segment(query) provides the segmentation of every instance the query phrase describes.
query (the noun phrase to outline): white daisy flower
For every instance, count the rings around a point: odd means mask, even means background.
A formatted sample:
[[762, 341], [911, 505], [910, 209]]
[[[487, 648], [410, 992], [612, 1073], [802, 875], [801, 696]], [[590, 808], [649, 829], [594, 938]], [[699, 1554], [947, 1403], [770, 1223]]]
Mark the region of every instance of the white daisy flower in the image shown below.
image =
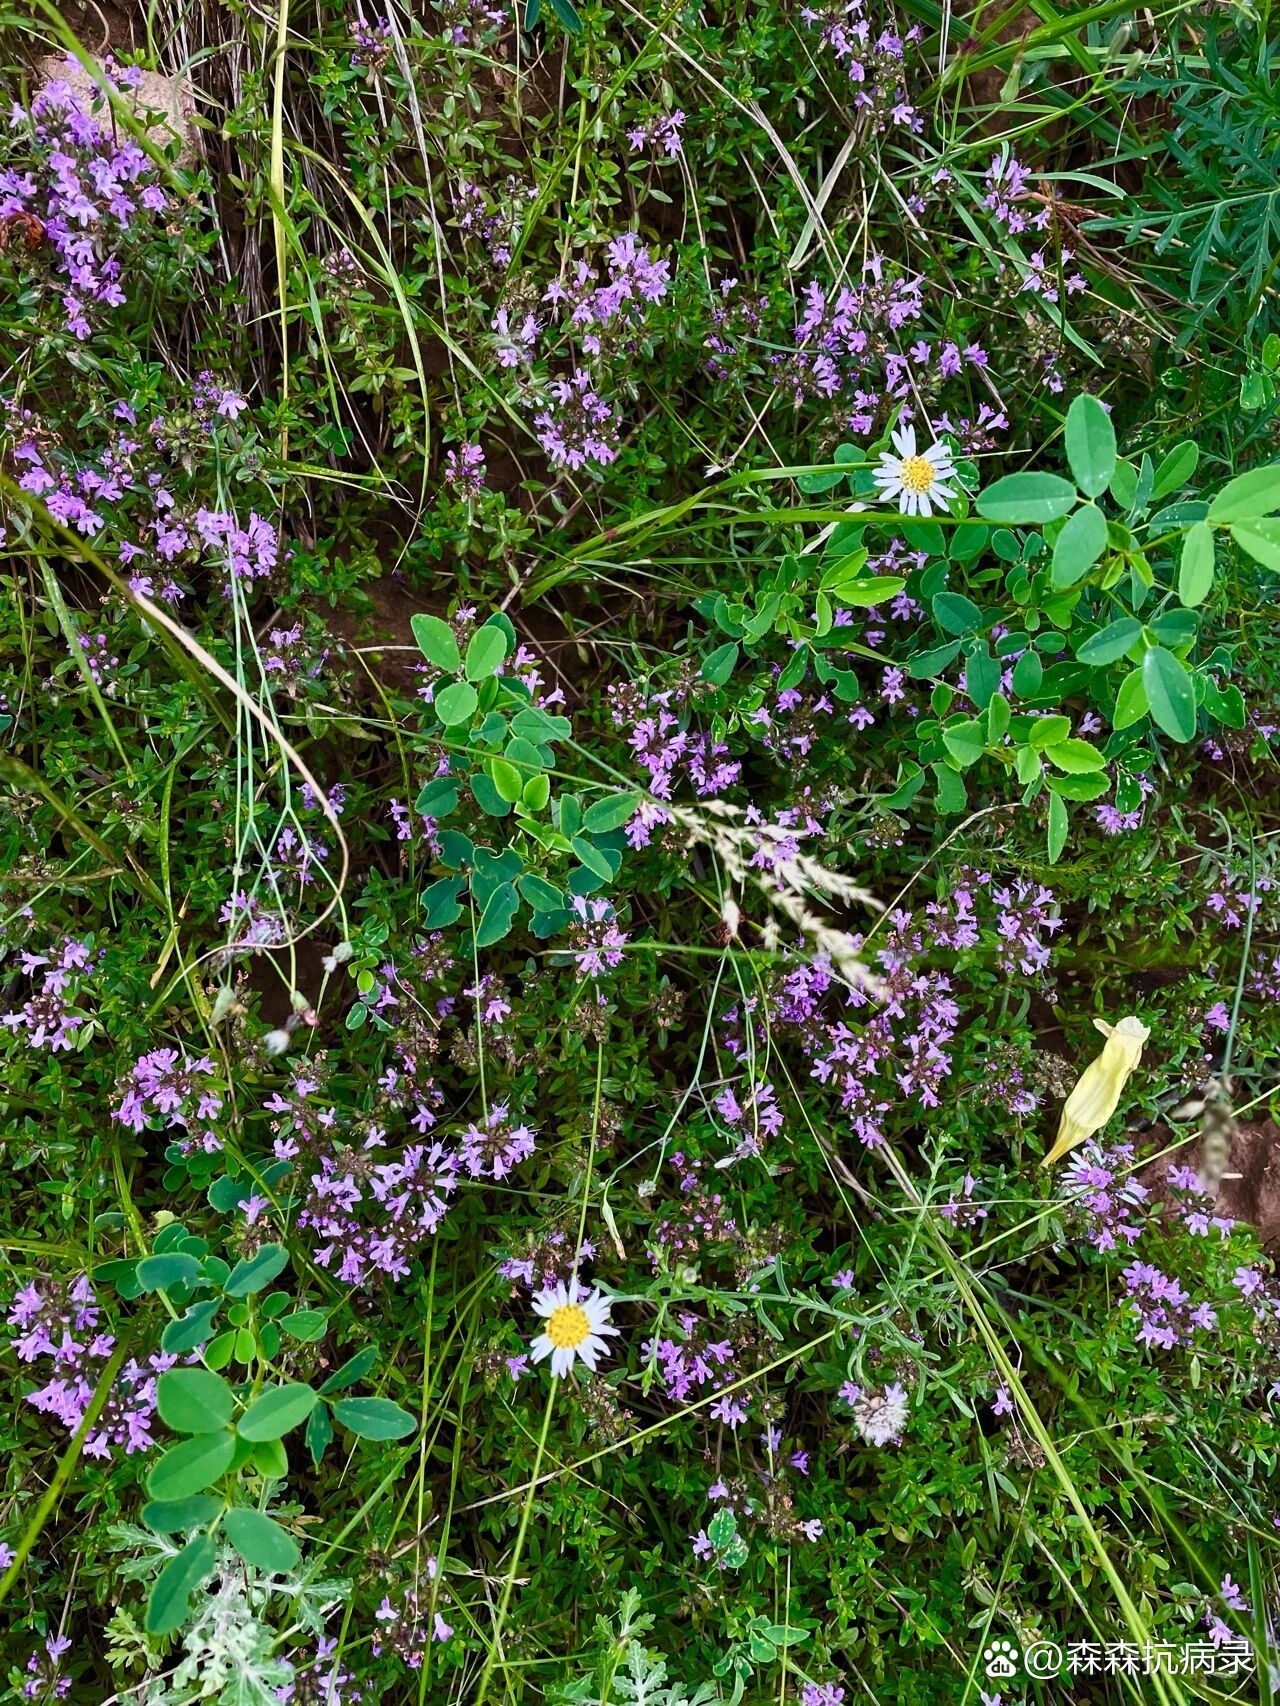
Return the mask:
[[946, 483], [954, 474], [954, 462], [951, 452], [939, 442], [922, 452], [917, 452], [915, 430], [908, 426], [892, 432], [892, 440], [899, 454], [883, 453], [873, 479], [883, 497], [897, 500], [900, 511], [906, 515], [931, 516], [935, 506], [943, 510], [955, 495], [955, 490]]
[[610, 1303], [595, 1289], [587, 1292], [579, 1287], [575, 1279], [538, 1293], [533, 1300], [534, 1313], [546, 1322], [545, 1330], [532, 1341], [531, 1352], [536, 1363], [550, 1356], [553, 1376], [566, 1376], [579, 1357], [594, 1373], [600, 1353], [607, 1351], [606, 1336], [618, 1336], [618, 1330], [610, 1324]]

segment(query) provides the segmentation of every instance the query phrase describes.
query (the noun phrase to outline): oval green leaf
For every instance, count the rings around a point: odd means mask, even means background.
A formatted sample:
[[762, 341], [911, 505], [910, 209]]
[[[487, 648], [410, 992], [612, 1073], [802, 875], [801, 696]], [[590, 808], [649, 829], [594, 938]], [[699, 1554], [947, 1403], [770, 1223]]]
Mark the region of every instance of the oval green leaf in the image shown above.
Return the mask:
[[1068, 519], [1054, 546], [1052, 569], [1052, 585], [1059, 589], [1073, 586], [1091, 570], [1107, 548], [1108, 534], [1106, 519], [1095, 504], [1089, 503], [1075, 510]]
[[147, 1483], [148, 1492], [153, 1499], [164, 1501], [180, 1500], [203, 1491], [226, 1471], [235, 1450], [235, 1438], [230, 1431], [195, 1436], [166, 1451], [152, 1468]]
[[437, 617], [426, 614], [418, 614], [411, 617], [411, 629], [415, 640], [426, 658], [439, 669], [455, 675], [461, 667], [461, 658], [456, 639], [449, 624]]
[[216, 1564], [217, 1549], [214, 1541], [206, 1534], [191, 1539], [185, 1548], [165, 1565], [150, 1592], [145, 1617], [145, 1629], [153, 1635], [168, 1635], [180, 1628], [186, 1617], [191, 1594], [211, 1572]]
[[232, 1388], [220, 1375], [203, 1368], [173, 1368], [159, 1375], [156, 1392], [157, 1408], [162, 1420], [175, 1432], [191, 1435], [214, 1434], [225, 1428], [230, 1420], [234, 1405]]
[[232, 1271], [224, 1287], [229, 1296], [239, 1298], [252, 1294], [262, 1289], [281, 1273], [288, 1264], [288, 1252], [282, 1245], [270, 1243], [264, 1245], [251, 1257], [240, 1261]]
[[977, 512], [987, 520], [1009, 524], [1036, 525], [1045, 524], [1069, 513], [1077, 503], [1076, 488], [1065, 479], [1052, 474], [1028, 472], [1004, 476], [980, 494], [976, 502]]
[[237, 1430], [241, 1438], [255, 1442], [277, 1440], [307, 1419], [317, 1401], [317, 1394], [305, 1383], [289, 1383], [264, 1390], [253, 1402], [238, 1421]]
[[390, 1440], [404, 1438], [414, 1432], [417, 1425], [412, 1415], [391, 1401], [377, 1398], [356, 1398], [336, 1401], [332, 1406], [334, 1418], [339, 1424], [360, 1437], [375, 1440]]
[[1205, 522], [1198, 522], [1189, 529], [1184, 539], [1180, 562], [1178, 589], [1180, 601], [1186, 607], [1192, 608], [1201, 604], [1211, 589], [1214, 575], [1214, 544], [1212, 530]]
[[1066, 417], [1065, 440], [1068, 462], [1080, 491], [1093, 499], [1107, 490], [1116, 466], [1116, 436], [1108, 411], [1097, 398], [1085, 393], [1073, 399]]
[[294, 1539], [275, 1521], [258, 1510], [240, 1508], [228, 1511], [223, 1519], [222, 1528], [234, 1549], [250, 1565], [269, 1574], [281, 1574], [292, 1570], [300, 1560], [300, 1550]]
[[1185, 743], [1194, 737], [1196, 730], [1196, 707], [1194, 683], [1188, 670], [1174, 654], [1163, 647], [1154, 646], [1145, 654], [1142, 666], [1142, 678], [1151, 715], [1156, 724], [1172, 739]]

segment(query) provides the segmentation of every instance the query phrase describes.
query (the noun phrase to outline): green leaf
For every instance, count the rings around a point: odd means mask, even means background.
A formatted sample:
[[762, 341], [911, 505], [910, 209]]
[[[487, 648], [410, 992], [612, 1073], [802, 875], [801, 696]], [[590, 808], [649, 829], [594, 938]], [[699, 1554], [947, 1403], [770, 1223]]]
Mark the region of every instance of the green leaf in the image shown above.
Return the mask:
[[1065, 436], [1067, 458], [1077, 485], [1086, 496], [1096, 498], [1107, 490], [1116, 466], [1116, 436], [1108, 411], [1098, 399], [1084, 392], [1074, 399], [1066, 415]]
[[259, 1441], [252, 1445], [250, 1461], [257, 1473], [268, 1479], [285, 1479], [288, 1473], [288, 1459], [284, 1444], [278, 1439]]
[[500, 627], [486, 623], [474, 632], [468, 644], [465, 659], [465, 676], [469, 682], [481, 681], [494, 675], [507, 656], [507, 636]]
[[1155, 646], [1148, 650], [1143, 659], [1142, 677], [1152, 718], [1163, 731], [1176, 741], [1189, 742], [1196, 733], [1196, 707], [1194, 683], [1188, 670], [1174, 654], [1163, 647]]
[[517, 887], [522, 899], [534, 910], [551, 910], [563, 906], [563, 893], [545, 879], [535, 873], [526, 873], [517, 880]]
[[1000, 662], [992, 657], [985, 645], [979, 645], [968, 655], [965, 667], [965, 690], [973, 704], [980, 710], [986, 707], [999, 688], [1002, 671]]
[[900, 591], [906, 585], [905, 578], [893, 576], [881, 576], [842, 581], [830, 589], [830, 597], [834, 603], [846, 608], [863, 608], [877, 606]]
[[136, 1273], [137, 1280], [144, 1291], [156, 1291], [174, 1286], [191, 1285], [200, 1277], [201, 1265], [192, 1255], [179, 1253], [167, 1253], [148, 1257], [138, 1263]]
[[148, 1492], [153, 1499], [164, 1501], [180, 1500], [201, 1492], [224, 1473], [231, 1461], [235, 1447], [235, 1437], [230, 1431], [202, 1434], [169, 1448], [153, 1466], [147, 1480]]
[[580, 35], [583, 31], [583, 25], [580, 17], [570, 0], [550, 0], [551, 7], [564, 28], [573, 35]]
[[1029, 648], [1018, 660], [1014, 667], [1011, 681], [1012, 689], [1015, 695], [1022, 698], [1033, 697], [1039, 692], [1043, 679], [1044, 672], [1043, 665], [1038, 653]]
[[543, 773], [530, 777], [523, 788], [521, 797], [523, 805], [533, 812], [541, 812], [549, 802], [551, 791], [550, 778]]
[[504, 758], [496, 756], [488, 761], [488, 773], [498, 794], [505, 800], [513, 804], [521, 800], [524, 792], [524, 777], [518, 767]]
[[369, 1347], [359, 1352], [324, 1381], [320, 1388], [321, 1395], [326, 1397], [334, 1392], [345, 1389], [365, 1378], [377, 1361], [377, 1350], [373, 1347]]
[[1116, 704], [1112, 719], [1113, 728], [1121, 730], [1132, 725], [1148, 714], [1149, 706], [1141, 667], [1136, 667], [1123, 681], [1118, 691]]
[[1075, 510], [1068, 519], [1054, 546], [1052, 565], [1052, 585], [1059, 589], [1074, 585], [1091, 570], [1107, 548], [1108, 532], [1105, 516], [1095, 504], [1089, 503]]
[[437, 820], [449, 815], [456, 807], [459, 789], [459, 783], [451, 777], [437, 777], [426, 783], [421, 790], [415, 803], [415, 810], [421, 815]]
[[1026, 736], [1027, 743], [1033, 750], [1042, 750], [1064, 741], [1070, 736], [1071, 722], [1067, 716], [1058, 714], [1050, 714], [1033, 718]]
[[503, 882], [493, 893], [485, 906], [476, 931], [475, 944], [477, 948], [487, 947], [503, 939], [511, 929], [519, 909], [519, 898], [515, 885], [510, 882]]
[[214, 1540], [205, 1534], [190, 1539], [183, 1551], [167, 1562], [150, 1591], [145, 1617], [145, 1630], [152, 1635], [168, 1635], [179, 1629], [186, 1618], [191, 1594], [212, 1571], [217, 1561], [217, 1548]]
[[222, 1528], [234, 1549], [250, 1565], [269, 1574], [283, 1574], [293, 1569], [300, 1560], [300, 1549], [292, 1537], [275, 1521], [263, 1513], [253, 1509], [239, 1508], [228, 1511], [223, 1518]]
[[724, 686], [730, 678], [739, 656], [739, 645], [735, 642], [730, 642], [717, 648], [709, 654], [703, 663], [700, 671], [702, 678], [716, 686]]
[[1058, 519], [1074, 508], [1077, 501], [1076, 488], [1060, 476], [1044, 473], [1027, 472], [1004, 476], [982, 492], [976, 502], [977, 513], [987, 520], [1009, 524], [1039, 525]]
[[433, 705], [442, 723], [449, 729], [469, 723], [478, 706], [478, 694], [470, 682], [451, 682], [434, 694]]
[[932, 599], [932, 612], [939, 626], [946, 632], [954, 634], [972, 633], [981, 626], [982, 614], [978, 606], [962, 594], [951, 592], [941, 592]]
[[572, 836], [570, 842], [572, 850], [588, 871], [605, 882], [612, 881], [614, 874], [613, 869], [600, 850], [582, 836]]
[[1214, 575], [1214, 542], [1211, 528], [1204, 522], [1198, 522], [1189, 529], [1184, 539], [1180, 562], [1178, 590], [1180, 600], [1185, 607], [1197, 607], [1208, 594], [1212, 586]]
[[203, 1368], [187, 1367], [168, 1370], [160, 1375], [156, 1390], [156, 1405], [162, 1420], [175, 1432], [192, 1435], [219, 1433], [230, 1421], [234, 1405], [233, 1390], [220, 1375]]
[[334, 1436], [334, 1432], [328, 1406], [323, 1402], [317, 1404], [308, 1420], [304, 1436], [307, 1449], [314, 1465], [318, 1466]]
[[1152, 490], [1152, 501], [1156, 502], [1188, 483], [1196, 470], [1199, 454], [1198, 447], [1194, 441], [1187, 440], [1174, 447], [1158, 466]]
[[240, 1261], [232, 1271], [224, 1287], [225, 1292], [231, 1297], [241, 1298], [261, 1290], [281, 1273], [288, 1265], [288, 1252], [283, 1246], [275, 1243], [264, 1244], [252, 1257]]
[[1088, 741], [1077, 738], [1069, 738], [1049, 745], [1045, 750], [1045, 757], [1058, 769], [1073, 774], [1084, 774], [1104, 770], [1106, 762], [1104, 755]]
[[462, 908], [459, 897], [466, 880], [461, 877], [439, 879], [429, 885], [422, 895], [424, 925], [429, 928], [440, 928], [454, 923], [461, 916]]
[[938, 811], [946, 815], [954, 815], [967, 810], [968, 800], [964, 782], [958, 773], [945, 765], [936, 763], [929, 766], [935, 781], [935, 804]]
[[1056, 864], [1064, 848], [1068, 830], [1068, 815], [1066, 807], [1061, 798], [1055, 792], [1049, 795], [1049, 811], [1047, 831], [1047, 856], [1050, 864]]
[[985, 750], [984, 730], [979, 722], [971, 720], [943, 727], [942, 734], [943, 742], [951, 754], [964, 768], [968, 768], [982, 757]]
[[1142, 625], [1136, 618], [1121, 618], [1111, 623], [1086, 639], [1079, 647], [1077, 654], [1078, 660], [1093, 667], [1109, 665], [1124, 656], [1132, 647], [1142, 633]]
[[1088, 801], [1098, 798], [1107, 793], [1111, 785], [1108, 777], [1103, 773], [1094, 771], [1086, 773], [1051, 776], [1047, 779], [1049, 789], [1055, 794], [1074, 801]]
[[1230, 524], [1274, 515], [1280, 508], [1280, 464], [1274, 464], [1239, 476], [1229, 482], [1211, 502], [1207, 519], [1214, 524]]
[[707, 1534], [712, 1544], [717, 1550], [722, 1549], [732, 1540], [737, 1531], [736, 1518], [732, 1510], [727, 1507], [721, 1506], [708, 1524]]
[[921, 679], [936, 676], [959, 656], [962, 642], [957, 640], [925, 652], [916, 654], [909, 659], [906, 666], [908, 675], [914, 679]]
[[198, 1494], [183, 1499], [170, 1501], [150, 1501], [142, 1507], [141, 1519], [145, 1526], [158, 1533], [184, 1532], [210, 1523], [223, 1510], [223, 1500], [210, 1495]]
[[505, 817], [512, 809], [512, 803], [504, 800], [486, 775], [479, 773], [470, 776], [469, 785], [476, 802], [487, 815], [494, 817]]
[[1280, 520], [1268, 519], [1259, 519], [1230, 525], [1231, 536], [1250, 556], [1270, 570], [1280, 572]]
[[241, 1438], [255, 1442], [277, 1440], [307, 1419], [318, 1400], [316, 1392], [307, 1384], [296, 1382], [268, 1388], [261, 1392], [237, 1422], [237, 1430]]
[[342, 1426], [360, 1437], [375, 1440], [392, 1440], [406, 1437], [415, 1431], [417, 1424], [413, 1416], [390, 1400], [375, 1398], [356, 1398], [335, 1401], [332, 1406], [334, 1419]]
[[592, 834], [605, 834], [625, 824], [634, 815], [641, 798], [633, 793], [613, 795], [596, 801], [587, 808], [582, 821], [582, 828]]
[[456, 640], [450, 625], [437, 617], [419, 613], [411, 618], [411, 628], [414, 638], [420, 649], [430, 662], [445, 673], [456, 674], [461, 666], [461, 658]]
[[328, 1326], [328, 1318], [323, 1311], [316, 1309], [303, 1309], [281, 1317], [279, 1324], [282, 1330], [290, 1336], [302, 1342], [316, 1342], [324, 1336]]
[[194, 1304], [182, 1317], [169, 1322], [161, 1337], [161, 1349], [168, 1354], [178, 1355], [192, 1350], [208, 1340], [210, 1327], [221, 1305], [219, 1299]]

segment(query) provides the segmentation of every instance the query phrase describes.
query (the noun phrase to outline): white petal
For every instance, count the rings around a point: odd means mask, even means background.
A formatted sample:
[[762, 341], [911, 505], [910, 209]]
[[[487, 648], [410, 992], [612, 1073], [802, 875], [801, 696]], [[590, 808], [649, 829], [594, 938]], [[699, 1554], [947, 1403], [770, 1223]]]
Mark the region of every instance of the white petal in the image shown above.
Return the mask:
[[531, 1354], [535, 1363], [539, 1362], [552, 1353], [554, 1348], [550, 1339], [546, 1334], [541, 1334], [534, 1339], [531, 1345]]
[[908, 457], [916, 454], [916, 437], [914, 427], [909, 425], [892, 431], [891, 439], [901, 456]]
[[927, 518], [933, 514], [930, 500], [930, 494], [921, 492], [918, 496], [918, 512]]

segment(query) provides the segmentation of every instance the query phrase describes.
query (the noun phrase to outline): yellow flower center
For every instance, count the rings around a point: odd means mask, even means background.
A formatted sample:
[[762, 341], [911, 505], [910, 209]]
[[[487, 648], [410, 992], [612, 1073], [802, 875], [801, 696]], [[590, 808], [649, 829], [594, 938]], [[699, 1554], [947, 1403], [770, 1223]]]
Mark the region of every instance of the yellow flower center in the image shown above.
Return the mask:
[[590, 1336], [590, 1323], [586, 1312], [577, 1304], [564, 1304], [554, 1309], [547, 1322], [546, 1332], [554, 1348], [576, 1349]]
[[900, 463], [899, 478], [902, 486], [905, 490], [914, 494], [922, 494], [928, 492], [937, 477], [937, 472], [934, 466], [926, 457], [919, 455], [912, 455], [902, 459]]

